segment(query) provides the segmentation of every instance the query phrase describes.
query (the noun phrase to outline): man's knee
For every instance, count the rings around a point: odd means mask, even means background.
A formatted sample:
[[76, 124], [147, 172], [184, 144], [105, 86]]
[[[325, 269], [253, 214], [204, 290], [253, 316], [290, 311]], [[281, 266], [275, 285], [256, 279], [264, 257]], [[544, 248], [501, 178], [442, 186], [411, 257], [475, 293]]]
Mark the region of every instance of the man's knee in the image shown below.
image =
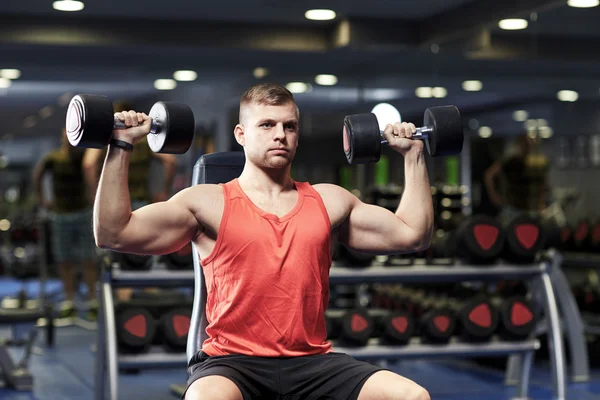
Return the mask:
[[197, 380], [190, 385], [185, 395], [185, 400], [244, 400], [241, 392], [235, 383], [226, 377], [214, 375], [204, 377]]
[[430, 396], [427, 390], [424, 388], [420, 386], [415, 384], [415, 386], [412, 391], [410, 399], [413, 400], [430, 400]]

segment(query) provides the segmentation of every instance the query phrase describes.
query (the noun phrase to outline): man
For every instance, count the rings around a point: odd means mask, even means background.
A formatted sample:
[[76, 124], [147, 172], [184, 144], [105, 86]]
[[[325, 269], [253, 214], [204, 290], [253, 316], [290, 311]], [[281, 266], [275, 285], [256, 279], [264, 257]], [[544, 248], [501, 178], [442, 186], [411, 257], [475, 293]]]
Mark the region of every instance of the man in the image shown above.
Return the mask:
[[[535, 140], [524, 133], [516, 137], [504, 155], [487, 169], [484, 176], [484, 181], [491, 201], [500, 211], [500, 216], [504, 221], [522, 213], [538, 213], [545, 208], [548, 194], [547, 178], [549, 166], [549, 159], [543, 154], [535, 151]], [[503, 196], [499, 188], [501, 181], [505, 187]]]
[[[76, 266], [80, 263], [83, 267], [83, 277], [88, 289], [89, 309], [88, 318], [94, 320], [97, 314], [98, 306], [96, 299], [96, 289], [97, 275], [96, 255], [91, 226], [91, 204], [86, 197], [86, 189], [85, 182], [82, 172], [82, 164], [83, 152], [71, 146], [67, 139], [64, 128], [61, 134], [61, 146], [45, 155], [33, 170], [33, 179], [37, 201], [41, 208], [49, 211], [49, 218], [51, 226], [51, 240], [52, 252], [62, 282], [66, 300], [60, 306], [60, 318], [67, 320], [75, 319], [76, 314], [74, 303], [74, 298], [76, 290]], [[53, 203], [45, 198], [42, 189], [42, 180], [46, 173], [51, 173]]]
[[[134, 210], [151, 203], [166, 200], [170, 195], [176, 170], [177, 162], [175, 155], [154, 153], [148, 145], [147, 138], [145, 137], [136, 143], [131, 157], [128, 178], [128, 184], [132, 209]], [[92, 202], [95, 197], [102, 163], [106, 156], [106, 150], [90, 148], [85, 151], [83, 163], [84, 174], [89, 192], [89, 196]], [[155, 160], [159, 161], [163, 168], [163, 183], [161, 189], [153, 195], [150, 186], [150, 173], [151, 163]], [[120, 288], [115, 291], [120, 301], [128, 301], [131, 297], [133, 292], [132, 288]], [[126, 102], [116, 102], [113, 106], [115, 112], [127, 111], [132, 109], [131, 105]], [[150, 287], [145, 291], [153, 291]]]
[[328, 303], [332, 237], [357, 250], [380, 254], [418, 251], [429, 247], [433, 224], [433, 209], [422, 141], [408, 139], [417, 130], [413, 124], [399, 123], [385, 127], [385, 136], [393, 148], [404, 155], [405, 163], [405, 192], [396, 214], [377, 206], [365, 204], [345, 189], [331, 184], [312, 185], [291, 180], [290, 167], [299, 142], [299, 113], [292, 94], [286, 88], [273, 84], [261, 84], [248, 89], [241, 98], [239, 123], [234, 130], [236, 140], [244, 148], [246, 164], [239, 178], [222, 185], [197, 185], [184, 189], [168, 200], [131, 211], [126, 177], [132, 145], [149, 132], [150, 121], [147, 115], [131, 111], [115, 114], [130, 129], [114, 131], [94, 205], [94, 234], [98, 246], [121, 251], [149, 254], [171, 253], [193, 240], [198, 249], [208, 288], [207, 308], [208, 338], [190, 364], [186, 399], [224, 399], [277, 398], [286, 394], [291, 398], [407, 399], [429, 400], [428, 391], [406, 378], [334, 351], [326, 336], [324, 312]]

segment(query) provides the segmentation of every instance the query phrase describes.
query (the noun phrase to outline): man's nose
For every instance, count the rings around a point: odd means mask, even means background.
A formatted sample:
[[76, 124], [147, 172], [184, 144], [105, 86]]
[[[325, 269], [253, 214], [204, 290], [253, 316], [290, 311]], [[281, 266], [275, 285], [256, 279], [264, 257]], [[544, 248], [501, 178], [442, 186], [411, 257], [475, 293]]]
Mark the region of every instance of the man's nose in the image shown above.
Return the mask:
[[281, 139], [285, 138], [285, 133], [284, 128], [282, 124], [277, 124], [274, 131], [275, 131], [274, 136], [277, 139]]

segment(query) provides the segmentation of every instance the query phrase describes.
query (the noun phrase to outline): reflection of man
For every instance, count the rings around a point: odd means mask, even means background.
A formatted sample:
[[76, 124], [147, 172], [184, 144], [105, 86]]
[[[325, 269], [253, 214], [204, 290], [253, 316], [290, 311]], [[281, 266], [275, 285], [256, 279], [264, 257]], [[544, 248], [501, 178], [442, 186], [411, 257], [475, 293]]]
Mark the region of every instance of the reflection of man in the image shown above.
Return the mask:
[[[95, 261], [96, 255], [91, 223], [91, 205], [86, 196], [85, 182], [82, 172], [82, 164], [83, 152], [70, 145], [63, 128], [61, 147], [46, 154], [34, 169], [33, 180], [38, 203], [41, 208], [49, 210], [49, 217], [51, 224], [51, 243], [53, 255], [61, 278], [66, 299], [61, 305], [60, 318], [75, 318], [74, 297], [76, 290], [76, 275], [75, 266], [80, 262], [83, 266], [83, 276], [88, 289], [88, 297], [90, 301], [88, 317], [94, 320], [97, 312], [96, 292], [97, 268]], [[41, 181], [45, 173], [50, 173], [52, 178], [53, 203], [44, 198]]]
[[[501, 216], [509, 218], [521, 212], [539, 212], [545, 207], [547, 191], [547, 179], [549, 164], [548, 158], [543, 154], [535, 151], [536, 142], [526, 134], [522, 134], [515, 139], [510, 149], [498, 160], [489, 167], [485, 173], [485, 185], [492, 203], [501, 210]], [[500, 184], [499, 177], [504, 185], [503, 196], [499, 188]]]
[[[176, 169], [177, 161], [175, 155], [169, 154], [153, 153], [148, 144], [146, 137], [135, 143], [134, 149], [131, 155], [128, 178], [128, 184], [132, 211], [154, 202], [166, 201], [170, 196]], [[94, 200], [103, 161], [106, 157], [107, 149], [86, 149], [83, 164], [84, 173], [89, 192], [90, 200]], [[152, 196], [149, 175], [151, 165], [154, 160], [158, 160], [163, 166], [163, 184], [161, 189]], [[124, 302], [131, 297], [132, 290], [128, 288], [117, 289], [118, 298]], [[121, 102], [114, 104], [115, 112], [127, 111], [132, 109], [131, 105]]]

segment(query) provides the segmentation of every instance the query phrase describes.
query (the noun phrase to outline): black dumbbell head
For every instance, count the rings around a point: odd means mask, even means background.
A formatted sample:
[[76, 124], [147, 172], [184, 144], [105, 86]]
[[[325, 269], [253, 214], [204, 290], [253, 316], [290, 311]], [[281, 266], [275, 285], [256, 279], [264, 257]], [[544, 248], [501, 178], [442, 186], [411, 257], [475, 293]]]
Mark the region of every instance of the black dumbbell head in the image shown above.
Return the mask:
[[453, 106], [441, 106], [439, 107], [431, 107], [426, 110], [424, 116], [424, 126], [432, 128], [432, 132], [429, 133], [429, 139], [425, 141], [429, 154], [434, 157], [446, 156], [459, 154], [462, 150], [464, 138], [461, 116], [457, 107]]
[[180, 154], [187, 152], [193, 142], [195, 130], [195, 118], [192, 110], [188, 105], [179, 103], [163, 102], [158, 102], [153, 105], [148, 115], [157, 122], [159, 127], [156, 133], [148, 135], [148, 143], [151, 149], [157, 153]]
[[107, 97], [103, 96], [82, 94], [74, 96], [71, 100], [67, 110], [66, 119], [66, 135], [71, 145], [76, 147], [93, 148], [103, 148], [107, 146], [112, 135], [114, 123], [114, 116], [112, 103]]
[[346, 157], [349, 164], [358, 164], [375, 163], [379, 161], [381, 153], [381, 136], [377, 117], [372, 113], [365, 113], [346, 116], [344, 120], [343, 131], [343, 146]]

